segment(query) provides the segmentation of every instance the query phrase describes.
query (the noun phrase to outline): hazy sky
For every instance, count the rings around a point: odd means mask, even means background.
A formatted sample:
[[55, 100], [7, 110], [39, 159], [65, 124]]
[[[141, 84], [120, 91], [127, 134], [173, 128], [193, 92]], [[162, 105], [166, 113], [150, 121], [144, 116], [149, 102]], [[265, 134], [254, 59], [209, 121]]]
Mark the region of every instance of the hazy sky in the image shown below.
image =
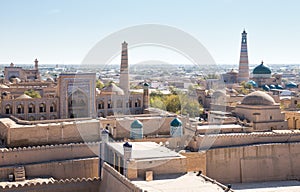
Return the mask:
[[[40, 63], [69, 64], [80, 64], [87, 53], [96, 43], [110, 34], [127, 27], [148, 23], [167, 25], [183, 30], [198, 39], [208, 50], [218, 64], [238, 64], [241, 33], [244, 27], [248, 33], [249, 62], [255, 64], [263, 60], [268, 64], [284, 63], [300, 63], [300, 1], [294, 0], [170, 0], [86, 0], [0, 0], [0, 63], [4, 64], [12, 62], [16, 64], [27, 63], [32, 63], [35, 58], [39, 59]], [[138, 54], [139, 58], [150, 56], [140, 50]], [[130, 57], [130, 62], [138, 62], [133, 53]], [[179, 58], [170, 61], [176, 63], [184, 62], [184, 59], [180, 60]], [[164, 58], [156, 58], [153, 54], [150, 59], [161, 60]]]

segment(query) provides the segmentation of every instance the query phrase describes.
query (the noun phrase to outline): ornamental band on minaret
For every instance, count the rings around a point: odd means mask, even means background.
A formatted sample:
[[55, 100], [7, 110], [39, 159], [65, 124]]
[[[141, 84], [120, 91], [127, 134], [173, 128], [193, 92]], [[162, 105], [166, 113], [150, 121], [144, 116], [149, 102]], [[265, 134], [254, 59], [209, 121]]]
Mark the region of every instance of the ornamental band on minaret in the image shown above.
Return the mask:
[[248, 58], [247, 41], [247, 34], [245, 30], [244, 30], [242, 34], [241, 48], [240, 57], [239, 65], [238, 82], [240, 82], [245, 81], [245, 82], [249, 81], [249, 65]]

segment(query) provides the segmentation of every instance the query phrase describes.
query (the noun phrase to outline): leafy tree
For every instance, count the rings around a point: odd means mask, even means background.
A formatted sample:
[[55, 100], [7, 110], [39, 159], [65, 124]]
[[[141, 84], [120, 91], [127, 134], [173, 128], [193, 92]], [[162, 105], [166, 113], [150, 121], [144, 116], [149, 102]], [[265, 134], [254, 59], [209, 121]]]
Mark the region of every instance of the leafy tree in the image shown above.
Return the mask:
[[162, 110], [166, 110], [165, 104], [164, 103], [162, 99], [162, 97], [156, 96], [154, 97], [150, 97], [150, 103], [151, 107], [162, 109]]
[[164, 99], [164, 103], [166, 107], [166, 110], [170, 112], [177, 113], [180, 111], [181, 107], [181, 102], [180, 104], [179, 96], [177, 95], [169, 95]]
[[185, 115], [189, 114], [191, 118], [192, 117], [199, 117], [201, 113], [202, 115], [203, 109], [203, 108], [201, 104], [199, 103], [197, 99], [193, 97], [186, 94], [180, 94], [179, 99], [180, 97], [181, 109], [181, 114]]
[[102, 81], [98, 79], [96, 82], [96, 88], [101, 89], [105, 86], [103, 82]]
[[41, 96], [39, 92], [32, 89], [26, 91], [23, 93], [33, 98], [41, 98]]

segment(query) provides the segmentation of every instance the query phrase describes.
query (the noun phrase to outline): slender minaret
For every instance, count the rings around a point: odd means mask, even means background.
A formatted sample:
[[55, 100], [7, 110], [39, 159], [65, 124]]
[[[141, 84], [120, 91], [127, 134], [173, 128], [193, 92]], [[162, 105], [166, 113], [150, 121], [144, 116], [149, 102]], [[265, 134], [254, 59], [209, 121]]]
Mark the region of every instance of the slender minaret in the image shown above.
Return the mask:
[[34, 62], [35, 62], [35, 69], [38, 70], [38, 60], [36, 58]]
[[128, 95], [129, 93], [129, 78], [128, 61], [128, 57], [127, 46], [128, 44], [124, 41], [122, 44], [121, 62], [120, 71], [120, 78], [119, 87], [123, 90], [125, 95]]
[[249, 81], [249, 65], [248, 58], [247, 41], [247, 34], [245, 30], [245, 28], [242, 34], [241, 49], [240, 55], [239, 68], [238, 78], [238, 82], [247, 81], [245, 82]]

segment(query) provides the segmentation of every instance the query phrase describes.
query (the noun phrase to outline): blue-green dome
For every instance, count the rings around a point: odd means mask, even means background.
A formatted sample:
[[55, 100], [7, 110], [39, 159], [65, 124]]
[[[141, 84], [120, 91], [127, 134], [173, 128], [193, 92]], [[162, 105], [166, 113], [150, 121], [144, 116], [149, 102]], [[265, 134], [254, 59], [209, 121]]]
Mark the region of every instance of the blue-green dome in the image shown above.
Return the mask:
[[182, 122], [177, 118], [176, 118], [171, 121], [170, 126], [177, 127], [182, 126]]
[[123, 144], [123, 147], [132, 148], [132, 145], [129, 143], [127, 142]]
[[142, 128], [143, 126], [143, 124], [138, 120], [134, 120], [132, 124], [131, 123], [131, 128]]
[[249, 84], [253, 86], [254, 87], [258, 87], [256, 82], [252, 80], [248, 81], [247, 84]]
[[148, 87], [150, 86], [148, 82], [147, 84], [146, 82], [142, 85]]
[[268, 88], [272, 89], [276, 89], [276, 86], [272, 84], [268, 86], [270, 87]]
[[263, 61], [261, 64], [254, 68], [253, 73], [254, 74], [271, 74], [271, 72], [270, 68], [269, 68], [263, 64]]
[[270, 87], [268, 85], [264, 85], [262, 86], [263, 90], [268, 91], [270, 91]]
[[285, 87], [288, 88], [297, 88], [297, 84], [293, 82], [290, 82], [286, 84]]

